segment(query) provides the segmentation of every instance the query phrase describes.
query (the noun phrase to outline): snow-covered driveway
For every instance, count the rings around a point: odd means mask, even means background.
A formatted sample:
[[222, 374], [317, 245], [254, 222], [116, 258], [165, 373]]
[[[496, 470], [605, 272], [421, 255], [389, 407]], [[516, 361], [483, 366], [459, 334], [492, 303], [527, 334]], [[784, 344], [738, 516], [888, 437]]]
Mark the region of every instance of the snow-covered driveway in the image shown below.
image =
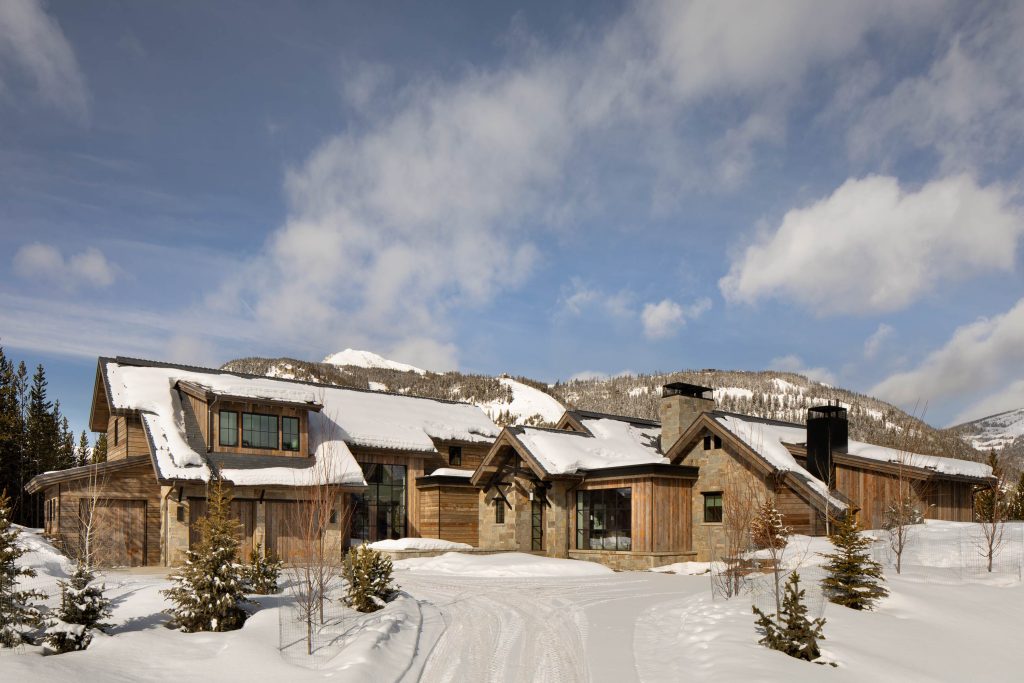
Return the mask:
[[437, 608], [444, 629], [425, 629], [419, 655], [425, 659], [423, 665], [410, 671], [410, 679], [428, 682], [485, 681], [575, 682], [580, 681], [630, 681], [639, 679], [632, 639], [633, 625], [642, 613], [661, 602], [670, 601], [708, 589], [704, 581], [654, 574], [626, 573], [594, 577], [552, 578], [488, 578], [402, 573], [398, 577], [405, 591]]

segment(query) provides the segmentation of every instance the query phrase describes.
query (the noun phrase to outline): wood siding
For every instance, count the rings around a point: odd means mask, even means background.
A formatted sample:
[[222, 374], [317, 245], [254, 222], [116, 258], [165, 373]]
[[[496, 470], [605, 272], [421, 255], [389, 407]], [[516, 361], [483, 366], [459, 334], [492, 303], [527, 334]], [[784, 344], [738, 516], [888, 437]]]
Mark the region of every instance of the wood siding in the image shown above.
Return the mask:
[[[693, 481], [687, 478], [638, 476], [585, 481], [577, 491], [585, 491], [618, 488], [631, 488], [631, 552], [689, 552], [692, 548], [691, 514]], [[569, 511], [570, 547], [576, 550], [589, 550], [576, 548], [577, 528], [575, 503]]]
[[[160, 564], [160, 491], [149, 462], [143, 462], [136, 466], [110, 473], [100, 479], [96, 486], [99, 500], [104, 506], [95, 514], [102, 526], [98, 547], [105, 556], [100, 558], [101, 564], [122, 563], [127, 560], [133, 565]], [[47, 498], [55, 498], [59, 501], [56, 507], [57, 518], [48, 524], [51, 534], [71, 557], [81, 551], [81, 529], [84, 519], [82, 503], [92, 497], [90, 478], [86, 477], [48, 487], [45, 494]]]
[[454, 486], [432, 485], [420, 491], [419, 499], [420, 503], [419, 528], [421, 536], [427, 538], [435, 538], [469, 544], [475, 547], [479, 544], [479, 490], [470, 486]]
[[[108, 460], [117, 460], [136, 455], [150, 455], [149, 444], [140, 419], [135, 416], [111, 415], [108, 421], [107, 433], [108, 441], [108, 449], [107, 454]], [[115, 432], [118, 437], [117, 443], [114, 442]]]
[[819, 513], [803, 498], [787, 486], [783, 484], [776, 487], [775, 492], [775, 503], [777, 508], [782, 515], [783, 524], [791, 528], [793, 533], [813, 536], [824, 532], [824, 521]]
[[[236, 537], [239, 541], [239, 560], [246, 563], [254, 546], [254, 536], [256, 525], [256, 506], [258, 501], [247, 499], [233, 499], [230, 504], [230, 517], [238, 522]], [[202, 536], [196, 524], [198, 520], [207, 515], [208, 507], [208, 501], [204, 498], [190, 498], [189, 503], [189, 548], [193, 550], [201, 540]]]
[[[218, 401], [211, 405], [212, 417], [212, 440], [206, 432], [208, 419], [199, 419], [200, 413], [195, 413], [204, 430], [204, 435], [213, 452], [252, 455], [272, 455], [298, 457], [309, 457], [308, 430], [308, 410], [289, 406], [276, 406], [270, 403]], [[280, 449], [248, 448], [242, 446], [242, 413], [251, 413], [276, 416], [278, 420], [278, 444], [281, 439], [281, 417], [293, 417], [299, 420], [300, 443], [297, 452]], [[237, 447], [223, 446], [219, 444], [220, 422], [220, 411], [231, 411], [238, 414]], [[207, 412], [204, 406], [203, 415]], [[199, 400], [189, 397], [195, 401]]]
[[[883, 522], [884, 510], [894, 501], [898, 499], [899, 487], [899, 477], [893, 474], [876, 472], [846, 464], [836, 464], [836, 488], [860, 508], [859, 519], [864, 528], [879, 528]], [[912, 488], [913, 496], [919, 500], [926, 518], [953, 521], [973, 522], [973, 497], [974, 487], [972, 483], [946, 479], [925, 480], [905, 477], [905, 485]]]

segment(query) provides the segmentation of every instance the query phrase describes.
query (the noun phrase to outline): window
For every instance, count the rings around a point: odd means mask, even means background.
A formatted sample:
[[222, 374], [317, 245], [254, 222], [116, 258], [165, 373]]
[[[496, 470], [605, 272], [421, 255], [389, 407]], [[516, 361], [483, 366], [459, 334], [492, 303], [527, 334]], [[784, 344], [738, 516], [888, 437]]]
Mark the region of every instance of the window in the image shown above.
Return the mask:
[[495, 524], [505, 524], [505, 502], [499, 497], [495, 497], [494, 501], [495, 507]]
[[356, 545], [388, 539], [398, 539], [406, 536], [406, 467], [402, 465], [391, 465], [371, 463], [359, 463], [369, 488], [362, 494], [352, 494], [353, 506], [351, 528], [351, 544]]
[[461, 466], [462, 462], [462, 448], [459, 446], [450, 446], [449, 449], [449, 465], [456, 466]]
[[544, 550], [544, 544], [543, 529], [544, 525], [543, 504], [539, 497], [535, 497], [531, 502], [531, 550], [537, 551]]
[[709, 492], [703, 494], [704, 500], [704, 523], [721, 523], [723, 519], [722, 492]]
[[577, 549], [586, 550], [609, 550], [626, 551], [631, 549], [631, 487], [586, 491], [578, 491], [577, 496]]
[[223, 446], [238, 446], [238, 413], [231, 411], [220, 411], [219, 416], [219, 443]]
[[711, 450], [712, 437], [709, 435], [703, 437], [703, 450]]
[[251, 448], [274, 449], [279, 448], [278, 435], [278, 416], [242, 413], [242, 446]]
[[185, 508], [179, 504], [176, 511], [176, 521], [182, 524], [185, 520]]
[[281, 421], [282, 431], [282, 440], [281, 449], [289, 451], [298, 451], [300, 448], [299, 419], [292, 417], [282, 417]]
[[115, 418], [114, 423], [114, 444], [115, 446], [119, 444], [119, 426], [120, 422], [119, 418]]
[[713, 444], [715, 449], [721, 449], [722, 447], [722, 440], [720, 436], [715, 435], [713, 438]]
[[337, 510], [333, 509], [330, 512], [329, 523], [332, 524], [337, 524]]

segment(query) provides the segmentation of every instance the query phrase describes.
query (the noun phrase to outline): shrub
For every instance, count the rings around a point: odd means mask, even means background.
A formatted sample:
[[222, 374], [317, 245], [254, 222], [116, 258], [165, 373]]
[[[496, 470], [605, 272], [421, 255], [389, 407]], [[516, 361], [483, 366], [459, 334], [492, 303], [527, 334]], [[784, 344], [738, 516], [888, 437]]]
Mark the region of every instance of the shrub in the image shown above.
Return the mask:
[[755, 606], [752, 611], [759, 617], [756, 623], [764, 634], [759, 643], [769, 648], [783, 652], [792, 657], [812, 662], [821, 656], [817, 641], [824, 638], [822, 628], [825, 623], [824, 619], [808, 619], [806, 606], [803, 601], [805, 593], [799, 586], [799, 575], [793, 571], [786, 584], [785, 595], [780, 613], [774, 617], [767, 615]]
[[58, 581], [61, 589], [61, 605], [56, 619], [49, 622], [43, 638], [49, 647], [59, 653], [63, 653], [86, 649], [92, 640], [91, 629], [102, 629], [108, 626], [100, 622], [111, 615], [109, 600], [104, 597], [105, 585], [90, 585], [95, 576], [80, 564], [68, 581]]
[[394, 596], [398, 589], [392, 582], [393, 565], [389, 556], [372, 549], [367, 544], [349, 550], [344, 560], [343, 575], [348, 584], [346, 603], [360, 612], [372, 612], [381, 608]]
[[265, 554], [261, 552], [261, 544], [257, 543], [256, 547], [250, 553], [249, 563], [246, 568], [246, 579], [250, 592], [263, 595], [276, 594], [279, 590], [278, 582], [283, 563], [277, 560], [272, 551], [267, 550]]

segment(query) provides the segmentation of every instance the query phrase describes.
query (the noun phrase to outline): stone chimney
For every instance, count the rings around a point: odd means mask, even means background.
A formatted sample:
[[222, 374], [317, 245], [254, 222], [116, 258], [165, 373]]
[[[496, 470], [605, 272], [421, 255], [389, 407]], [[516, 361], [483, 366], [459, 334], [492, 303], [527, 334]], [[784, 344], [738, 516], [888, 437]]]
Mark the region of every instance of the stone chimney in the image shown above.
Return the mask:
[[663, 393], [659, 406], [659, 418], [661, 422], [661, 451], [666, 454], [680, 437], [696, 420], [704, 412], [713, 410], [715, 406], [712, 389], [705, 387], [680, 382], [663, 385]]

